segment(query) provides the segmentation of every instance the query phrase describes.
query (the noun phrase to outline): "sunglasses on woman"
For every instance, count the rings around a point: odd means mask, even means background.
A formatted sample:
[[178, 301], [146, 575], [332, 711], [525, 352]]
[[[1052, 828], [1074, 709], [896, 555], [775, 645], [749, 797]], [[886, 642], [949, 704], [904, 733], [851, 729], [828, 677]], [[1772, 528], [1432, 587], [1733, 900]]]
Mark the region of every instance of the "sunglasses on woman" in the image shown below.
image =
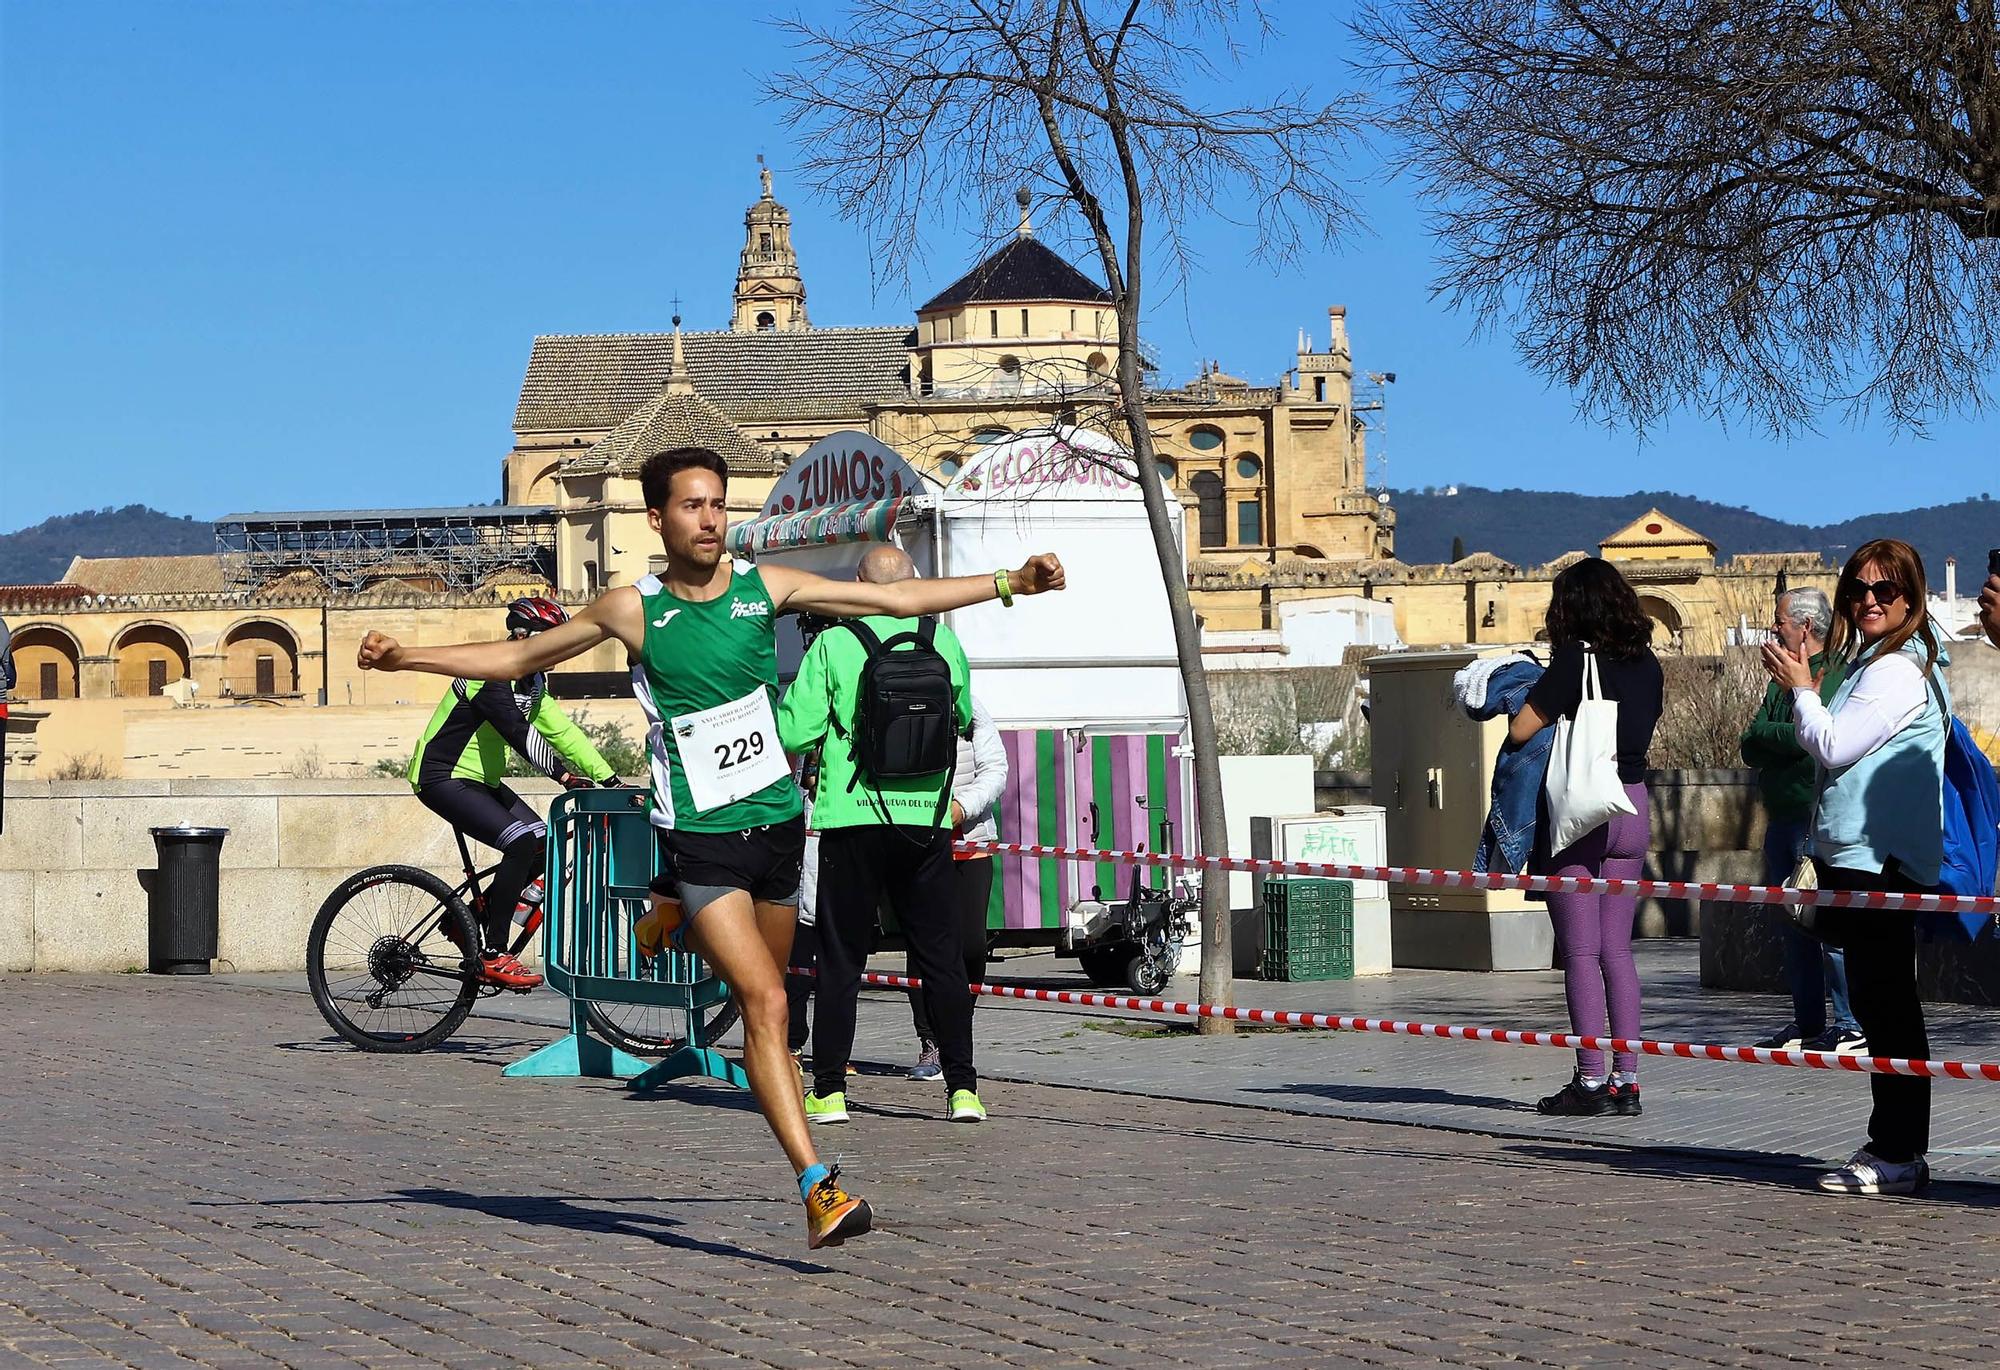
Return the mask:
[[1867, 595], [1872, 594], [1877, 604], [1886, 607], [1895, 604], [1903, 595], [1901, 588], [1894, 582], [1889, 580], [1872, 581], [1848, 580], [1846, 584], [1846, 597], [1857, 602]]

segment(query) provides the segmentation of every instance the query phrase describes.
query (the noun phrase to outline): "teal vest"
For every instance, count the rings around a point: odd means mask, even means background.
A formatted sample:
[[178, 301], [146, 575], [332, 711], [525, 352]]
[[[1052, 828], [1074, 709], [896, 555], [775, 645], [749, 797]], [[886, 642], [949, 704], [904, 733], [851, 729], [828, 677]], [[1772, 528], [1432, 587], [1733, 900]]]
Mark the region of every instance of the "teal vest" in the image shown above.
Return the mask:
[[[1943, 856], [1942, 780], [1950, 703], [1941, 668], [1948, 659], [1942, 651], [1927, 684], [1923, 711], [1882, 746], [1848, 766], [1820, 773], [1817, 816], [1812, 841], [1813, 856], [1841, 868], [1880, 873], [1892, 858], [1911, 879], [1926, 886], [1938, 882]], [[1865, 675], [1873, 658], [1865, 648], [1836, 692], [1830, 707], [1835, 714]], [[1925, 659], [1923, 646], [1915, 639], [1900, 649], [1921, 667]]]

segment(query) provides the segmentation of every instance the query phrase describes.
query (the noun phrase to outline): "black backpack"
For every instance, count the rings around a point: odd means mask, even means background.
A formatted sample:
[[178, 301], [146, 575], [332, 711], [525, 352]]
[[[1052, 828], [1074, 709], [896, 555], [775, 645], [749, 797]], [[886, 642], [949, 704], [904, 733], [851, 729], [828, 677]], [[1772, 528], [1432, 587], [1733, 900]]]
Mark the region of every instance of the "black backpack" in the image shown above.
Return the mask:
[[839, 623], [858, 637], [866, 654], [857, 689], [852, 751], [856, 764], [855, 784], [865, 776], [879, 790], [880, 781], [944, 774], [939, 813], [948, 806], [957, 756], [957, 736], [955, 698], [949, 664], [935, 647], [936, 619], [925, 615], [914, 629], [881, 640], [869, 625], [855, 618]]

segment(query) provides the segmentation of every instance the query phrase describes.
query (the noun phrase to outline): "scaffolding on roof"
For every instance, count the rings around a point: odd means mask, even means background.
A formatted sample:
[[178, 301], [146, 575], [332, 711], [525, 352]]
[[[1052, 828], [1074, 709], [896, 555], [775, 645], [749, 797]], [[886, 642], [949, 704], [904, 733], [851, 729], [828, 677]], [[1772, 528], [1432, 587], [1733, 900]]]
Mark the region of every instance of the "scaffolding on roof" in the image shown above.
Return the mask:
[[556, 512], [549, 506], [476, 506], [464, 508], [320, 511], [231, 514], [215, 522], [216, 544], [231, 589], [255, 590], [292, 573], [308, 572], [333, 591], [358, 591], [386, 579], [435, 579], [444, 592], [468, 593], [486, 587], [497, 574], [513, 571], [532, 573], [553, 586], [556, 572]]

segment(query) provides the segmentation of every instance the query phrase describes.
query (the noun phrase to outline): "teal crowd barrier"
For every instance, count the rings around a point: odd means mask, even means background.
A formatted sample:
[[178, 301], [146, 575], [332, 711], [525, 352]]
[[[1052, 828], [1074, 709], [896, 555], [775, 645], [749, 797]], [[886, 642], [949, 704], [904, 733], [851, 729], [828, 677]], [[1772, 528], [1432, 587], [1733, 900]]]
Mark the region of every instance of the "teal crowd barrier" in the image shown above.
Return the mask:
[[[570, 1033], [503, 1069], [509, 1077], [583, 1076], [626, 1079], [638, 1091], [692, 1075], [748, 1087], [743, 1071], [710, 1046], [704, 1025], [728, 997], [728, 987], [695, 955], [668, 950], [651, 959], [640, 957], [632, 928], [649, 908], [648, 885], [657, 870], [658, 856], [648, 817], [650, 798], [642, 789], [573, 790], [558, 797], [550, 811], [544, 906], [544, 974], [549, 985], [568, 998]], [[663, 1059], [649, 1064], [592, 1032], [592, 1008], [629, 1004], [669, 1011], [686, 1026], [678, 1047]]]

